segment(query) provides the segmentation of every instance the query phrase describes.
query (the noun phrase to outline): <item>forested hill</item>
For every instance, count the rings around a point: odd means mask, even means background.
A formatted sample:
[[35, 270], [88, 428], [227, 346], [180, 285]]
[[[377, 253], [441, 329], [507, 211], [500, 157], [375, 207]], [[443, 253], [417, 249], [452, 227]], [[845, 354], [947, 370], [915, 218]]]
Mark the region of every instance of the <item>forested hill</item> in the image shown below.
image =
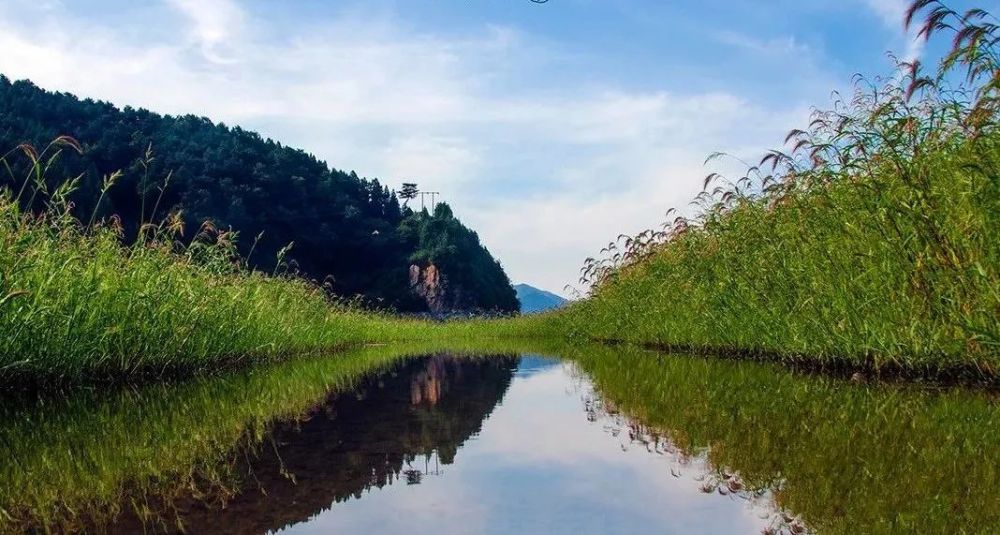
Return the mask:
[[285, 260], [291, 268], [316, 281], [329, 283], [336, 295], [361, 296], [369, 303], [402, 311], [426, 311], [426, 299], [410, 290], [411, 264], [423, 269], [434, 262], [457, 296], [449, 300], [461, 308], [511, 312], [519, 306], [504, 270], [480, 243], [476, 234], [462, 225], [447, 208], [436, 214], [414, 213], [401, 205], [395, 194], [377, 180], [334, 169], [306, 152], [286, 146], [239, 127], [229, 127], [198, 116], [164, 116], [143, 109], [117, 108], [111, 104], [43, 90], [28, 81], [12, 82], [0, 74], [0, 154], [26, 142], [42, 148], [59, 135], [71, 135], [83, 145], [83, 155], [65, 150], [46, 174], [52, 184], [83, 174], [72, 198], [77, 216], [90, 218], [98, 201], [103, 177], [121, 169], [123, 174], [96, 208], [97, 217], [120, 216], [127, 237], [136, 237], [141, 222], [160, 221], [169, 213], [180, 210], [189, 237], [205, 220], [239, 232], [239, 250], [257, 270], [273, 270], [281, 249], [292, 243]]

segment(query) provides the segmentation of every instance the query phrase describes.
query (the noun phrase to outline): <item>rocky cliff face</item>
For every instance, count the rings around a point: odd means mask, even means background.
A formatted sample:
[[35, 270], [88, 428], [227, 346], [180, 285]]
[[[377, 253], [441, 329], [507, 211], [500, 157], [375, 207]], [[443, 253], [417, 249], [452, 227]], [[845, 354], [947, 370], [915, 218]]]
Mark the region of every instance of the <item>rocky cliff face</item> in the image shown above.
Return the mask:
[[413, 264], [409, 269], [409, 282], [411, 290], [426, 301], [429, 311], [434, 314], [442, 314], [461, 309], [462, 288], [449, 284], [447, 277], [432, 263], [424, 267]]

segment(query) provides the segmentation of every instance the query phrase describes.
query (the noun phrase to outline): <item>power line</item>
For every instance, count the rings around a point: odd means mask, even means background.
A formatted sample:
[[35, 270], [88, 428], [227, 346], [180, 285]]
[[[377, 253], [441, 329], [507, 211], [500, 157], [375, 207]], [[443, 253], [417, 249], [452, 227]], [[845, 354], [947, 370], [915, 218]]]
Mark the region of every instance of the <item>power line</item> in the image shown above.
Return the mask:
[[420, 191], [421, 201], [421, 206], [422, 212], [425, 208], [425, 195], [430, 195], [431, 197], [432, 211], [436, 208], [436, 196], [441, 194], [440, 192], [432, 191]]

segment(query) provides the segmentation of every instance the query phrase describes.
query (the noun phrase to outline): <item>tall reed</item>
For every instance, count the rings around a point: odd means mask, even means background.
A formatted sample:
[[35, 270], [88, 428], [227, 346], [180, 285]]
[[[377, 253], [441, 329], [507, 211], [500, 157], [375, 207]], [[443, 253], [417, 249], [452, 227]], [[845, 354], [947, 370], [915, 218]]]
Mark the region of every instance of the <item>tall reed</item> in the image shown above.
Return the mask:
[[[449, 333], [468, 337], [467, 329], [442, 329], [427, 322], [397, 318], [361, 310], [347, 302], [333, 300], [321, 286], [283, 272], [265, 274], [250, 270], [235, 252], [236, 233], [206, 224], [186, 236], [179, 214], [171, 214], [158, 223], [145, 222], [131, 245], [123, 245], [122, 228], [114, 218], [104, 221], [82, 214], [78, 219], [68, 199], [77, 181], [51, 182], [45, 172], [63, 150], [83, 150], [75, 140], [64, 135], [42, 150], [24, 144], [0, 158], [0, 163], [8, 172], [9, 183], [0, 188], [0, 379], [11, 385], [15, 379], [30, 379], [33, 383], [73, 380], [117, 380], [217, 370], [249, 361], [332, 349], [350, 344], [431, 338]], [[105, 178], [101, 196], [116, 185], [118, 172]], [[160, 202], [149, 200], [154, 214]]]
[[549, 319], [551, 330], [584, 337], [671, 346], [725, 350], [814, 362], [884, 369], [890, 367], [928, 374], [957, 369], [974, 376], [996, 377], [1000, 371], [1000, 136], [997, 126], [1000, 107], [1000, 34], [993, 18], [979, 9], [960, 14], [936, 2], [919, 0], [907, 11], [907, 25], [922, 17], [921, 38], [952, 31], [953, 45], [935, 73], [927, 73], [918, 62], [900, 63], [898, 75], [872, 83], [858, 78], [853, 99], [837, 101], [831, 111], [814, 111], [809, 128], [789, 132], [786, 149], [771, 151], [743, 176], [732, 180], [714, 173], [706, 177], [696, 217], [678, 217], [659, 228], [609, 244], [602, 259], [588, 259], [581, 281], [592, 285], [590, 297]]

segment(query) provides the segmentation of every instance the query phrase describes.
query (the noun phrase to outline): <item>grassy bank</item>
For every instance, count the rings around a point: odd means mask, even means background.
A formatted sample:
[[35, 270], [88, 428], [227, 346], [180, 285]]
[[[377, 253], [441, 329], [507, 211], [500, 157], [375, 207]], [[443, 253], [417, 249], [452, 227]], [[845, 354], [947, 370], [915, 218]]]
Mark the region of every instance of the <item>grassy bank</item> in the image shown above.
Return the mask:
[[270, 277], [244, 270], [231, 260], [224, 233], [201, 232], [199, 238], [180, 248], [162, 232], [157, 238], [126, 248], [111, 223], [86, 227], [64, 210], [53, 208], [39, 216], [23, 213], [8, 193], [0, 199], [0, 370], [7, 376], [122, 376], [181, 368], [196, 370], [245, 359], [326, 348], [388, 335], [387, 330], [411, 326], [405, 321], [380, 321], [329, 302], [318, 287], [287, 277]]
[[[48, 159], [57, 158], [60, 150], [77, 149], [71, 138], [61, 138], [44, 151], [25, 146], [4, 158], [31, 158], [31, 176], [11, 177], [13, 183], [0, 192], [0, 376], [9, 384], [25, 379], [46, 383], [72, 380], [124, 380], [229, 369], [248, 362], [299, 354], [328, 351], [350, 345], [448, 337], [457, 339], [512, 334], [513, 325], [491, 325], [487, 332], [482, 322], [436, 324], [361, 310], [350, 303], [333, 301], [320, 285], [280, 272], [267, 274], [249, 270], [235, 252], [236, 234], [206, 226], [185, 232], [174, 215], [155, 225], [148, 223], [133, 244], [126, 246], [115, 220], [97, 221], [73, 213], [65, 199], [75, 183], [66, 181], [52, 191], [44, 174]], [[105, 181], [105, 191], [114, 186], [114, 176]]]
[[1000, 372], [1000, 138], [997, 121], [1000, 80], [995, 29], [976, 13], [960, 15], [944, 11], [927, 11], [931, 35], [950, 24], [958, 33], [953, 50], [935, 74], [904, 63], [898, 76], [881, 85], [861, 81], [853, 98], [828, 111], [816, 111], [809, 129], [790, 132], [786, 150], [774, 150], [742, 177], [707, 176], [698, 213], [611, 245], [607, 258], [588, 263], [583, 280], [594, 284], [590, 297], [551, 318], [550, 330], [579, 337], [782, 359], [826, 367], [899, 371], [916, 375], [954, 374], [995, 378]]

